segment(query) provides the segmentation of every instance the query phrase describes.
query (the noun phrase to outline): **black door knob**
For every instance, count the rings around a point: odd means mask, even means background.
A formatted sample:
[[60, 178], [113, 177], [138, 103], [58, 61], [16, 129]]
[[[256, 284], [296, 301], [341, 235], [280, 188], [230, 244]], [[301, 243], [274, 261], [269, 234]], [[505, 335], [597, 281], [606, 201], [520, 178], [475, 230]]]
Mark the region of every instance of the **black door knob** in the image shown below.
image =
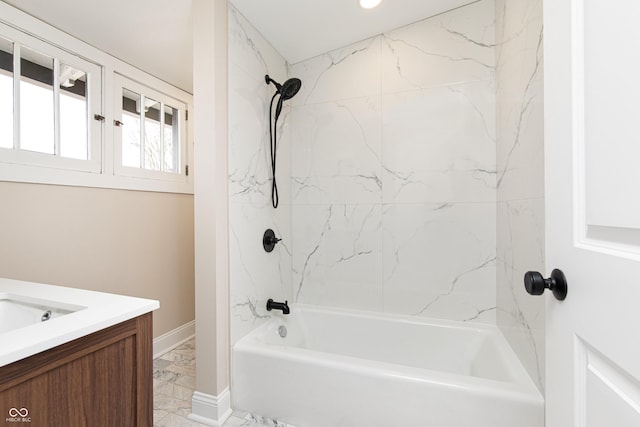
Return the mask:
[[557, 300], [565, 300], [567, 293], [567, 282], [564, 273], [558, 269], [554, 269], [551, 274], [550, 278], [546, 279], [539, 272], [531, 271], [524, 274], [524, 284], [527, 292], [532, 295], [542, 295], [545, 289], [550, 289]]

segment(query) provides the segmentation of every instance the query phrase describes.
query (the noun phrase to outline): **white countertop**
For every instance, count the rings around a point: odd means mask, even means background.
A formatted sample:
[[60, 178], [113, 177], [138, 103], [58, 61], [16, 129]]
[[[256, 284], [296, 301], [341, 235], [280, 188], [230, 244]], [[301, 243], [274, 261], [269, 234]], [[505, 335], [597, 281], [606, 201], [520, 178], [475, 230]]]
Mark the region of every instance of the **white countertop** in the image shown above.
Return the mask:
[[51, 320], [16, 329], [0, 334], [0, 367], [87, 335], [160, 308], [158, 301], [93, 291], [0, 278], [0, 294], [7, 294], [29, 299], [50, 301], [56, 307], [86, 307], [82, 309]]

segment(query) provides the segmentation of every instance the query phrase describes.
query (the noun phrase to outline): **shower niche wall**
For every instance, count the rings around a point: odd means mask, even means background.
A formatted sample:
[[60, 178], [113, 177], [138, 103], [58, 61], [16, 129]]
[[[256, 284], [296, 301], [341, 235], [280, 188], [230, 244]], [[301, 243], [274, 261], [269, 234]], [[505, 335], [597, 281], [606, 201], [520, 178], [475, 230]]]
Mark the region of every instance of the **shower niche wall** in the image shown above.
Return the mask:
[[[539, 323], [541, 308], [535, 307], [524, 316], [515, 302], [516, 289], [522, 285], [515, 273], [502, 283], [503, 298], [497, 295], [498, 246], [503, 249], [502, 258], [508, 257], [506, 245], [499, 245], [498, 190], [499, 171], [496, 154], [512, 143], [512, 127], [500, 130], [501, 120], [496, 121], [496, 94], [504, 95], [496, 78], [496, 52], [509, 52], [494, 37], [512, 34], [510, 49], [520, 34], [515, 32], [522, 10], [510, 10], [503, 0], [497, 14], [495, 1], [483, 0], [295, 64], [289, 64], [234, 7], [230, 6], [229, 177], [230, 200], [231, 324], [232, 344], [272, 316], [265, 308], [268, 298], [302, 304], [495, 324], [499, 309], [506, 323], [533, 331], [540, 326], [527, 324], [533, 311]], [[284, 106], [278, 129], [278, 182], [280, 206], [273, 210], [270, 197], [268, 105], [274, 90], [263, 82], [266, 73], [279, 82], [295, 76], [303, 81], [301, 91]], [[272, 228], [282, 240], [272, 253], [265, 253], [260, 240], [266, 228]], [[516, 349], [523, 361], [535, 350], [525, 344]], [[539, 362], [525, 366], [538, 382]]]

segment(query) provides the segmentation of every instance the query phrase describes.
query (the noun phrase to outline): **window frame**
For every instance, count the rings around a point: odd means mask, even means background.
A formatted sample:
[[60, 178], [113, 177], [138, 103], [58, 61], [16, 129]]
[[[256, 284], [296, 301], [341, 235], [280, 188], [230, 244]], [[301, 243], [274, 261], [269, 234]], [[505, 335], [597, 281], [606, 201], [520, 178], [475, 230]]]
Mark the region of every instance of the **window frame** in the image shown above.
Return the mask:
[[[116, 170], [114, 137], [118, 129], [114, 124], [114, 105], [122, 99], [113, 99], [115, 81], [118, 74], [177, 100], [182, 100], [187, 106], [186, 111], [193, 111], [193, 95], [188, 92], [162, 80], [52, 26], [4, 2], [0, 2], [0, 22], [5, 28], [25, 34], [30, 37], [80, 59], [100, 66], [100, 107], [97, 112], [89, 110], [90, 122], [94, 121], [93, 114], [101, 114], [103, 120], [96, 122], [100, 130], [100, 146], [97, 152], [101, 159], [99, 171], [95, 172], [62, 167], [63, 162], [59, 162], [60, 167], [52, 166], [37, 162], [8, 161], [0, 150], [0, 181], [31, 183], [130, 190], [187, 194], [194, 194], [193, 166], [193, 120], [187, 120], [182, 130], [186, 133], [183, 143], [186, 152], [180, 179], [164, 176], [133, 176], [134, 174], [118, 174]], [[55, 160], [68, 160], [73, 163], [84, 160], [59, 158]], [[27, 43], [27, 47], [38, 50], [36, 46]], [[3, 36], [13, 41], [13, 37]], [[184, 172], [188, 166], [189, 174]]]
[[[145, 98], [149, 98], [161, 103], [178, 109], [179, 113], [177, 119], [179, 142], [178, 151], [179, 155], [177, 172], [162, 171], [123, 165], [122, 156], [123, 147], [122, 130], [121, 126], [116, 125], [113, 138], [114, 144], [114, 173], [118, 175], [141, 178], [158, 179], [181, 182], [186, 181], [189, 152], [187, 141], [187, 121], [188, 103], [175, 98], [119, 74], [115, 72], [113, 90], [114, 108], [114, 123], [118, 122], [122, 123], [124, 111], [122, 107], [122, 99], [123, 89], [127, 89], [141, 95]], [[163, 120], [161, 120], [160, 133], [164, 134]], [[145, 128], [143, 123], [140, 128]], [[164, 158], [160, 161], [164, 162]]]
[[[94, 173], [102, 173], [102, 131], [100, 123], [93, 118], [93, 114], [102, 115], [102, 68], [98, 65], [89, 61], [0, 22], [0, 37], [13, 43], [13, 148], [0, 147], [0, 163], [21, 164]], [[42, 153], [23, 149], [19, 146], [21, 142], [20, 133], [21, 99], [20, 95], [22, 78], [21, 71], [21, 53], [23, 47], [52, 58], [54, 62], [52, 88], [53, 94], [54, 146], [54, 154]], [[87, 76], [86, 88], [87, 100], [86, 122], [87, 128], [88, 159], [74, 159], [60, 156], [60, 121], [58, 68], [60, 63], [64, 63], [85, 72]]]

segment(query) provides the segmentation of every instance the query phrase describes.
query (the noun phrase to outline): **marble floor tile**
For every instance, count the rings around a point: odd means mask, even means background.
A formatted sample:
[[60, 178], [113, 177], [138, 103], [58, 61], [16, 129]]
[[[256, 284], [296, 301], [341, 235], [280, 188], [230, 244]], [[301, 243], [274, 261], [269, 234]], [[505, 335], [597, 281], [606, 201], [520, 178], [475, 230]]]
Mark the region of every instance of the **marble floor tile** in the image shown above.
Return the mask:
[[154, 394], [154, 426], [161, 427], [203, 426], [203, 424], [192, 421], [187, 418], [191, 411], [191, 400], [195, 387], [195, 340], [192, 339], [154, 360], [153, 382]]
[[159, 370], [157, 371], [164, 369], [173, 363], [171, 362], [173, 361], [160, 358], [155, 360], [154, 359], [153, 367], [154, 365], [154, 370]]
[[187, 419], [186, 417], [182, 417], [175, 414], [170, 413], [159, 420], [154, 420], [154, 427], [195, 427], [204, 426], [206, 425]]
[[167, 366], [166, 370], [168, 371], [175, 372], [182, 374], [186, 376], [190, 376], [195, 377], [195, 365], [192, 366], [188, 365], [172, 364], [168, 366]]
[[180, 366], [191, 366], [195, 365], [195, 357], [194, 350], [180, 350], [180, 352], [176, 351], [172, 351], [163, 355], [157, 360], [162, 364], [166, 366], [173, 364]]

